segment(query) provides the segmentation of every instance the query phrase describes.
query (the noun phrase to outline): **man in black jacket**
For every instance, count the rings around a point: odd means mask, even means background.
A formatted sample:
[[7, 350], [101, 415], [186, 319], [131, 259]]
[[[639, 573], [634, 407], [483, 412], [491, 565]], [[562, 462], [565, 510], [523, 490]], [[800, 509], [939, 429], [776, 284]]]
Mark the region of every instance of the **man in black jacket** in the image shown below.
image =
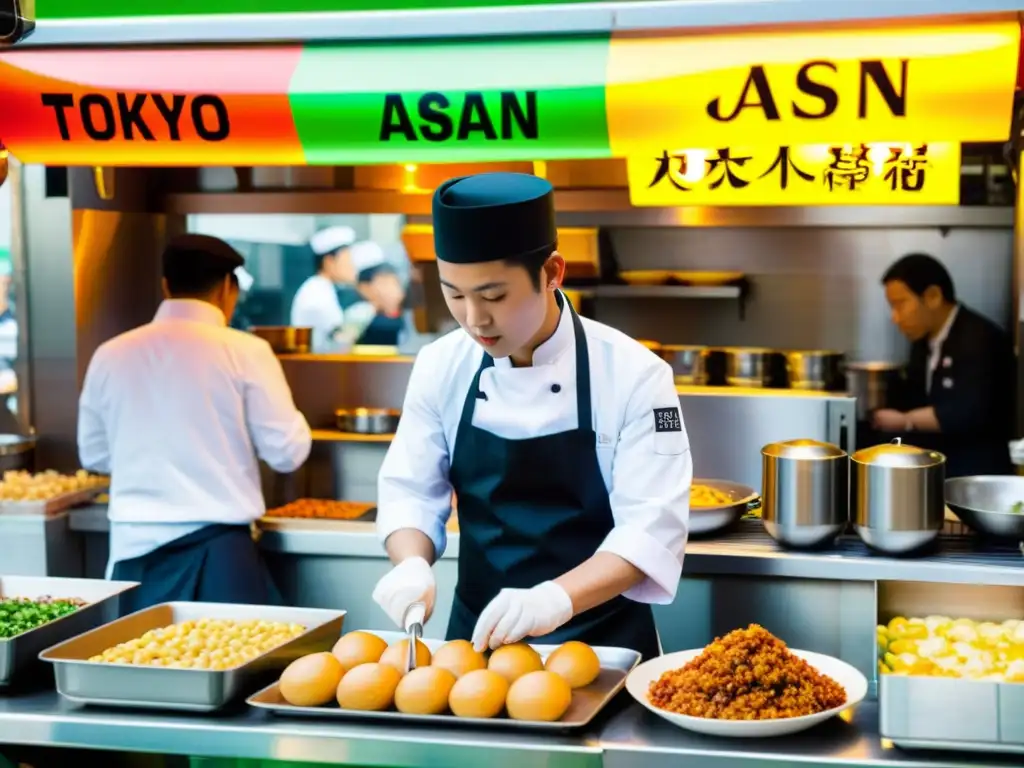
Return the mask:
[[954, 285], [946, 268], [932, 256], [911, 253], [889, 267], [882, 279], [894, 323], [913, 344], [903, 384], [894, 395], [893, 407], [875, 412], [872, 425], [881, 432], [902, 436], [908, 443], [940, 451], [947, 456], [946, 477], [1013, 473], [1007, 442], [1013, 437], [1016, 361], [1010, 336], [988, 319], [957, 302]]

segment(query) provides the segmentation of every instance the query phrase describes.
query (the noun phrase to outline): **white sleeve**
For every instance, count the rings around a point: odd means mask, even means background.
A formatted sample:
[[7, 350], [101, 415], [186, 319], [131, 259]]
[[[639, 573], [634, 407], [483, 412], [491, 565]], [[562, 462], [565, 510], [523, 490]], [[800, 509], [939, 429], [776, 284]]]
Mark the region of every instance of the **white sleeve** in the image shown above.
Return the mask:
[[79, 457], [82, 468], [102, 474], [110, 474], [111, 457], [106, 427], [102, 417], [102, 398], [99, 390], [102, 377], [99, 367], [98, 359], [101, 353], [97, 350], [88, 366], [79, 403], [77, 438]]
[[618, 555], [645, 573], [647, 578], [625, 593], [626, 597], [642, 603], [668, 604], [674, 599], [681, 575], [685, 545], [687, 541], [692, 462], [689, 444], [671, 369], [666, 363], [659, 362], [641, 375], [627, 405], [625, 421], [614, 452], [610, 501], [616, 526], [598, 549]]
[[433, 542], [436, 560], [442, 556], [447, 543], [445, 526], [450, 515], [452, 490], [448, 478], [450, 459], [440, 411], [440, 395], [443, 384], [443, 368], [431, 364], [431, 349], [425, 348], [417, 357], [412, 370], [399, 425], [379, 473], [378, 490], [377, 534], [382, 543], [395, 531], [405, 528], [414, 528], [426, 534]]
[[311, 452], [312, 440], [310, 428], [304, 416], [296, 407], [281, 365], [268, 344], [261, 342], [246, 350], [245, 398], [245, 416], [251, 438], [258, 457], [274, 470], [283, 473], [295, 471], [305, 462]]
[[333, 351], [332, 334], [341, 328], [344, 322], [344, 314], [336, 297], [331, 293], [335, 289], [326, 285], [321, 286], [316, 284], [303, 286], [294, 298], [291, 313], [291, 325], [299, 327], [312, 327], [311, 351], [320, 353]]

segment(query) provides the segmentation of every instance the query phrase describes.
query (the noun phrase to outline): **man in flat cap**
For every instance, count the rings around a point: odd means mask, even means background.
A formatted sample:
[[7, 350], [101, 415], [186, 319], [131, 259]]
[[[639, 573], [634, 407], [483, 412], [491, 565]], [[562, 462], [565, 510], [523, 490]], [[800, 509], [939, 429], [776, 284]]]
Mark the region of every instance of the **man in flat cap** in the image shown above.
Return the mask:
[[651, 603], [670, 603], [676, 594], [686, 540], [692, 464], [671, 368], [638, 342], [607, 326], [579, 317], [559, 289], [566, 265], [558, 251], [552, 186], [531, 175], [493, 173], [449, 180], [436, 191], [432, 204], [440, 283], [449, 309], [462, 327], [424, 348], [415, 361], [400, 423], [379, 476], [377, 530], [395, 567], [379, 581], [373, 597], [394, 622], [402, 627], [413, 604], [424, 603], [428, 617], [436, 599], [432, 564], [444, 551], [453, 490], [457, 497], [460, 534], [458, 577], [447, 635], [470, 640], [481, 650], [530, 638], [552, 644], [576, 639], [595, 645], [633, 648], [649, 659], [660, 652]]
[[237, 272], [244, 259], [224, 241], [203, 235], [188, 235], [174, 239], [165, 250], [163, 264], [165, 298], [152, 321], [100, 345], [89, 364], [79, 405], [78, 445], [81, 463], [87, 469], [111, 475], [109, 578], [141, 582], [127, 597], [130, 611], [169, 601], [188, 601], [272, 604], [280, 600], [252, 539], [250, 525], [265, 512], [257, 456], [278, 472], [292, 472], [304, 463], [311, 449], [311, 430], [294, 402], [280, 364], [266, 341], [226, 326], [239, 295]]

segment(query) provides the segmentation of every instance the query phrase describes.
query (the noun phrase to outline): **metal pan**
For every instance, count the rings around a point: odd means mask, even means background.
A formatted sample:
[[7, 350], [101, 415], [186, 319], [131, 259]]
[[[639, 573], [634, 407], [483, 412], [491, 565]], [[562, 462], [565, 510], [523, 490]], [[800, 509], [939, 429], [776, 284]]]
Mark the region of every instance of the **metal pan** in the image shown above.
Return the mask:
[[7, 687], [19, 674], [37, 662], [40, 651], [119, 617], [120, 596], [138, 586], [137, 582], [35, 577], [0, 576], [0, 597], [36, 599], [46, 596], [54, 598], [77, 598], [88, 603], [71, 614], [12, 638], [0, 639], [0, 688]]
[[1008, 476], [981, 476], [950, 478], [945, 481], [944, 488], [945, 503], [962, 522], [975, 531], [986, 536], [1024, 542], [1024, 511], [1017, 513], [1012, 511], [1014, 505], [1024, 501], [1024, 477]]
[[340, 409], [335, 412], [337, 427], [341, 432], [356, 434], [393, 434], [397, 428], [401, 413], [400, 410], [376, 408], [356, 408], [354, 409]]
[[[518, 721], [503, 717], [489, 719], [473, 718], [457, 718], [451, 715], [406, 715], [396, 711], [374, 712], [343, 710], [336, 706], [300, 707], [287, 704], [281, 695], [276, 682], [246, 700], [251, 706], [270, 711], [277, 715], [297, 717], [342, 720], [371, 720], [426, 724], [451, 727], [455, 725], [480, 726], [497, 729], [541, 731], [564, 731], [580, 729], [588, 725], [622, 688], [629, 673], [640, 662], [640, 654], [627, 648], [594, 647], [603, 667], [596, 681], [589, 686], [574, 691], [570, 708], [559, 722], [536, 722]], [[391, 644], [408, 638], [405, 634], [397, 632], [372, 632]], [[544, 659], [559, 646], [534, 644], [533, 648], [539, 652]], [[424, 642], [433, 653], [446, 641], [423, 638]]]
[[[54, 665], [57, 691], [64, 697], [77, 703], [116, 707], [211, 712], [273, 680], [292, 661], [307, 654], [330, 650], [340, 635], [345, 611], [226, 604], [171, 602], [142, 610], [44, 651], [39, 658]], [[204, 619], [244, 621], [253, 620], [303, 624], [308, 630], [293, 640], [266, 653], [239, 667], [223, 671], [150, 667], [89, 662], [90, 658], [113, 646], [138, 638], [150, 630], [185, 621], [197, 621]]]
[[697, 536], [706, 535], [723, 530], [742, 518], [747, 512], [758, 507], [760, 503], [760, 494], [751, 487], [725, 480], [695, 478], [692, 485], [704, 485], [726, 494], [733, 500], [729, 503], [716, 506], [690, 506], [690, 534]]

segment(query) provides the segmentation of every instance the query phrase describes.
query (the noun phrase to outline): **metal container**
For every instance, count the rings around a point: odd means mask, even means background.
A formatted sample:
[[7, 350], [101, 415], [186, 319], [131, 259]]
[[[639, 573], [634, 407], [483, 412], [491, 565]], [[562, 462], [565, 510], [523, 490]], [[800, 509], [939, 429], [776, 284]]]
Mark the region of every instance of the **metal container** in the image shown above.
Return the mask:
[[829, 351], [789, 351], [784, 353], [789, 386], [792, 389], [811, 391], [842, 391], [845, 387], [843, 368], [845, 356], [841, 353]]
[[708, 384], [708, 373], [706, 363], [708, 349], [703, 346], [665, 345], [662, 349], [662, 356], [672, 367], [676, 384], [681, 386], [702, 385]]
[[[563, 717], [556, 722], [520, 721], [505, 717], [491, 718], [457, 718], [458, 726], [476, 726], [495, 731], [565, 731], [585, 728], [611, 702], [624, 686], [627, 676], [640, 663], [640, 653], [629, 649], [608, 647], [593, 647], [602, 668], [596, 680], [584, 689], [574, 692], [571, 705]], [[248, 699], [249, 705], [283, 716], [339, 721], [377, 721], [380, 726], [417, 724], [425, 726], [453, 727], [456, 720], [452, 715], [413, 715], [392, 711], [377, 712], [345, 710], [336, 706], [308, 707], [293, 706], [284, 701], [276, 682]], [[407, 635], [397, 632], [370, 631], [390, 644], [406, 639]], [[544, 660], [558, 645], [531, 644]], [[423, 638], [422, 642], [434, 653], [444, 644], [443, 640]]]
[[767, 444], [762, 450], [762, 518], [766, 531], [779, 543], [792, 547], [815, 547], [829, 542], [845, 529], [849, 519], [848, 496], [848, 457], [845, 451], [832, 444], [806, 439]]
[[729, 503], [715, 506], [696, 506], [691, 503], [689, 515], [689, 533], [694, 536], [708, 535], [725, 529], [740, 519], [750, 510], [756, 508], [760, 501], [760, 496], [753, 488], [729, 481], [706, 479], [693, 479], [693, 485], [706, 485], [731, 497]]
[[305, 354], [310, 352], [312, 329], [307, 327], [277, 326], [254, 326], [249, 329], [252, 334], [268, 342], [276, 354]]
[[730, 348], [723, 350], [725, 355], [726, 383], [731, 386], [760, 388], [771, 386], [773, 379], [773, 358], [778, 354], [772, 350], [753, 348]]
[[373, 435], [392, 434], [396, 431], [401, 414], [400, 410], [372, 408], [356, 408], [354, 409], [340, 409], [335, 412], [337, 427], [342, 432], [353, 434], [368, 434]]
[[[63, 696], [77, 703], [133, 708], [211, 712], [269, 683], [292, 661], [308, 654], [330, 650], [341, 634], [345, 611], [227, 604], [172, 602], [142, 610], [44, 651], [39, 658], [54, 665], [57, 690]], [[148, 631], [184, 621], [198, 621], [204, 619], [296, 623], [308, 627], [302, 635], [234, 669], [219, 671], [95, 663], [87, 660], [109, 648], [140, 637]]]
[[864, 542], [875, 549], [888, 554], [906, 554], [919, 549], [935, 539], [943, 526], [945, 513], [944, 488], [946, 457], [940, 453], [902, 444], [897, 437], [893, 442], [859, 450], [851, 457], [854, 475], [851, 484], [851, 499], [854, 510], [855, 529]]
[[891, 392], [901, 375], [902, 366], [894, 363], [882, 362], [860, 362], [845, 364], [846, 391], [857, 400], [857, 421], [867, 421], [874, 411], [888, 407]]
[[947, 479], [944, 485], [945, 502], [962, 522], [981, 535], [1017, 541], [1024, 541], [1024, 476], [984, 476], [962, 477]]
[[44, 597], [80, 599], [87, 603], [73, 613], [12, 638], [0, 640], [0, 689], [8, 686], [21, 673], [36, 664], [40, 652], [46, 648], [116, 619], [119, 614], [120, 596], [139, 585], [135, 582], [37, 577], [0, 576], [0, 598], [26, 598], [32, 600]]
[[11, 434], [1, 434], [0, 439], [0, 474], [7, 471], [33, 471], [36, 442], [36, 437]]

